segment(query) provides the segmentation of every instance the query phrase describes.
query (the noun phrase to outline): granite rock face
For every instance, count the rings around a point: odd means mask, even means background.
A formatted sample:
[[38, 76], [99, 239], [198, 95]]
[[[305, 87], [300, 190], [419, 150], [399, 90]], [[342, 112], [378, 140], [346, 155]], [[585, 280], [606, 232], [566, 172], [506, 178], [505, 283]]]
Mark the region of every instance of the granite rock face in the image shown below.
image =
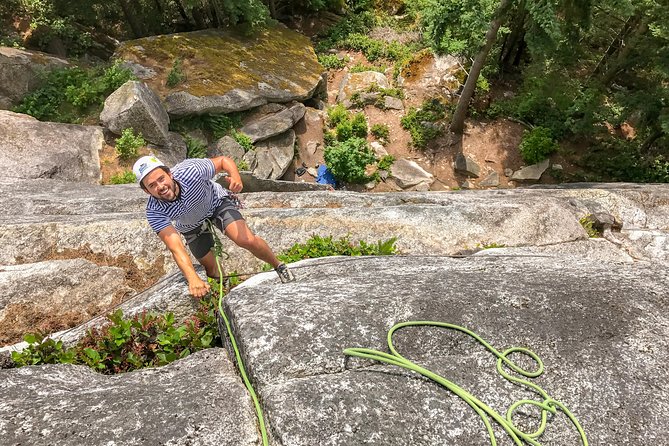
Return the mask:
[[5, 176], [17, 179], [28, 179], [47, 178], [96, 184], [100, 179], [99, 153], [104, 144], [102, 129], [98, 127], [45, 122], [41, 122], [29, 116], [0, 110], [0, 163], [5, 171]]
[[[537, 353], [547, 366], [543, 375], [535, 380], [552, 397], [564, 403], [582, 424], [592, 445], [653, 444], [665, 430], [664, 415], [669, 408], [669, 371], [660, 365], [669, 360], [669, 319], [664, 310], [669, 302], [667, 269], [642, 263], [629, 264], [601, 262], [563, 257], [516, 257], [494, 256], [457, 259], [444, 257], [340, 258], [298, 263], [293, 269], [298, 281], [281, 285], [272, 273], [262, 274], [234, 289], [226, 302], [248, 369], [265, 407], [265, 414], [278, 445], [425, 445], [444, 444], [469, 446], [489, 444], [483, 423], [473, 410], [447, 390], [403, 369], [343, 355], [345, 347], [366, 347], [387, 352], [386, 331], [396, 323], [413, 320], [435, 320], [463, 326], [479, 334], [500, 351], [515, 345], [528, 347]], [[531, 389], [509, 384], [495, 372], [495, 357], [463, 333], [432, 327], [405, 328], [395, 335], [395, 346], [401, 355], [458, 384], [502, 414], [514, 401], [525, 398], [540, 399]], [[575, 444], [577, 434], [563, 415], [555, 415], [541, 440], [542, 444]], [[518, 416], [526, 431], [538, 423]], [[532, 371], [535, 365], [512, 356]], [[497, 433], [503, 444], [511, 444], [502, 432]]]
[[260, 444], [252, 403], [224, 349], [208, 349], [164, 367], [137, 371], [113, 376], [100, 375], [85, 366], [65, 365], [51, 365], [5, 370], [0, 370], [0, 433], [4, 444], [59, 445], [142, 445], [152, 444], [175, 445], [195, 444], [200, 445], [256, 446]]

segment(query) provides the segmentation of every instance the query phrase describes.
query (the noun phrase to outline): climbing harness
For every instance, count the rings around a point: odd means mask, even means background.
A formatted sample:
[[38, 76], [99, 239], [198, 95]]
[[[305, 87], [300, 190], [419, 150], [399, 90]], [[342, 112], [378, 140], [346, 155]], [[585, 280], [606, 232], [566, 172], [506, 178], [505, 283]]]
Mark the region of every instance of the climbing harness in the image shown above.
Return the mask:
[[[344, 354], [378, 361], [397, 366], [416, 372], [436, 382], [449, 390], [465, 401], [481, 418], [488, 432], [491, 445], [496, 446], [496, 439], [488, 416], [498, 423], [508, 434], [518, 446], [529, 444], [533, 446], [542, 446], [537, 440], [545, 431], [547, 420], [547, 413], [556, 414], [558, 410], [565, 414], [576, 428], [580, 436], [583, 446], [588, 446], [586, 435], [579, 422], [564, 404], [550, 397], [546, 391], [539, 386], [526, 380], [512, 376], [503, 368], [506, 367], [527, 378], [535, 378], [541, 375], [544, 370], [543, 363], [537, 354], [527, 348], [519, 347], [512, 347], [501, 353], [475, 333], [461, 326], [442, 322], [426, 321], [409, 321], [396, 324], [388, 331], [387, 342], [391, 354], [365, 348], [349, 348], [344, 350]], [[458, 385], [439, 375], [410, 361], [398, 353], [393, 344], [392, 337], [397, 330], [411, 326], [433, 326], [460, 331], [472, 337], [484, 346], [497, 357], [497, 371], [510, 382], [527, 386], [534, 390], [542, 397], [543, 401], [524, 399], [513, 403], [507, 411], [505, 418]], [[539, 427], [535, 432], [527, 433], [516, 427], [512, 419], [515, 410], [524, 405], [535, 406], [541, 408], [541, 422]], [[538, 365], [537, 370], [528, 372], [507, 357], [510, 353], [522, 353], [533, 359]]]

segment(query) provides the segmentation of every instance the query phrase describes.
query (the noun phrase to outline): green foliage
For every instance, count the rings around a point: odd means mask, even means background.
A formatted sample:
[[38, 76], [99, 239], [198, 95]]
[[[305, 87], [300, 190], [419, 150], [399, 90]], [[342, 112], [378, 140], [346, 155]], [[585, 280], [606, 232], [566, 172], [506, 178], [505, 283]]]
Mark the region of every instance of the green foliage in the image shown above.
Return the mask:
[[596, 227], [596, 223], [594, 219], [591, 215], [587, 215], [579, 219], [579, 222], [586, 232], [590, 238], [596, 238], [601, 237], [601, 233]]
[[186, 76], [183, 70], [182, 66], [182, 62], [180, 58], [176, 58], [173, 63], [172, 68], [168, 74], [166, 81], [167, 87], [172, 88], [186, 80]]
[[387, 143], [390, 139], [389, 129], [388, 125], [384, 124], [373, 124], [370, 131], [373, 136], [382, 141]]
[[251, 139], [249, 136], [241, 132], [233, 131], [231, 135], [236, 142], [243, 148], [245, 152], [247, 152], [255, 149]]
[[581, 165], [592, 173], [586, 180], [593, 181], [617, 181], [646, 183], [650, 182], [669, 183], [669, 162], [664, 155], [652, 155], [641, 150], [638, 142], [611, 138], [604, 138], [585, 153], [580, 161]]
[[331, 127], [336, 127], [340, 123], [349, 119], [349, 112], [343, 104], [339, 103], [334, 106], [327, 109], [327, 113], [328, 117], [328, 122]]
[[323, 237], [313, 234], [305, 244], [296, 244], [277, 256], [282, 261], [286, 263], [292, 263], [303, 259], [333, 256], [393, 255], [399, 254], [395, 244], [398, 238], [394, 237], [384, 241], [379, 240], [375, 243], [367, 243], [363, 241], [352, 242], [347, 236], [336, 240], [331, 236]]
[[318, 61], [324, 68], [329, 69], [340, 69], [345, 67], [349, 60], [348, 57], [341, 58], [335, 54], [318, 54]]
[[232, 133], [235, 128], [241, 127], [241, 113], [232, 113], [230, 114], [208, 114], [175, 119], [170, 121], [170, 130], [186, 135], [190, 131], [198, 129], [210, 134], [216, 140]]
[[412, 139], [412, 143], [416, 148], [423, 149], [427, 147], [428, 142], [442, 134], [442, 130], [434, 123], [446, 117], [446, 106], [437, 99], [432, 99], [424, 102], [420, 109], [411, 108], [406, 115], [402, 117], [401, 122], [402, 127], [410, 132]]
[[79, 121], [89, 113], [99, 113], [106, 97], [126, 82], [135, 78], [129, 69], [121, 67], [121, 63], [117, 62], [105, 68], [104, 66], [88, 69], [76, 68], [56, 69], [46, 74], [41, 87], [25, 97], [19, 105], [14, 108], [15, 112], [28, 114], [42, 121], [63, 122], [73, 123]]
[[236, 163], [236, 165], [239, 171], [247, 171], [249, 170], [249, 166], [247, 162], [247, 161], [242, 159]]
[[118, 174], [113, 175], [110, 179], [110, 184], [131, 184], [136, 182], [136, 178], [135, 174], [131, 171], [125, 171]]
[[124, 317], [122, 311], [118, 310], [107, 316], [111, 324], [92, 330], [74, 347], [64, 348], [62, 341], [55, 341], [40, 334], [27, 334], [23, 339], [31, 345], [20, 352], [13, 352], [12, 358], [16, 366], [63, 363], [85, 364], [97, 371], [106, 374], [122, 373], [149, 366], [159, 366], [187, 356], [191, 353], [215, 345], [217, 329], [215, 311], [215, 298], [211, 296], [201, 300], [197, 313], [182, 324], [177, 324], [172, 313], [161, 315], [146, 312], [129, 318]]
[[529, 164], [535, 164], [546, 159], [551, 154], [555, 152], [559, 147], [552, 135], [551, 130], [543, 127], [535, 127], [529, 131], [525, 131], [522, 138], [519, 149], [524, 161]]
[[122, 131], [121, 137], [116, 139], [115, 148], [120, 159], [125, 160], [137, 157], [139, 148], [145, 145], [146, 143], [141, 134], [136, 136], [131, 128], [127, 128]]
[[207, 155], [207, 146], [204, 142], [199, 139], [186, 136], [185, 139], [187, 149], [186, 156], [188, 158], [205, 158]]
[[391, 167], [395, 160], [395, 157], [391, 155], [385, 155], [378, 161], [377, 165], [379, 170], [382, 170], [389, 171]]
[[343, 47], [342, 43], [352, 34], [364, 34], [370, 31], [375, 24], [375, 20], [374, 15], [370, 12], [364, 12], [360, 14], [349, 15], [341, 20], [335, 25], [329, 29], [316, 46], [317, 53], [324, 53], [329, 49]]
[[353, 136], [361, 138], [366, 138], [368, 131], [368, 127], [365, 114], [361, 112], [353, 115], [351, 119], [351, 124]]
[[477, 245], [477, 249], [478, 248], [485, 250], [488, 249], [503, 248], [507, 246], [503, 244], [499, 244], [495, 242], [482, 242]]
[[366, 166], [375, 163], [375, 156], [364, 138], [353, 137], [345, 141], [338, 141], [331, 145], [327, 146], [324, 151], [324, 156], [327, 167], [338, 181], [353, 183], [364, 183], [371, 179], [366, 173]]
[[382, 73], [384, 73], [387, 68], [386, 66], [382, 65], [383, 66], [366, 65], [362, 63], [357, 63], [350, 69], [350, 73], [364, 72], [369, 71], [374, 71]]

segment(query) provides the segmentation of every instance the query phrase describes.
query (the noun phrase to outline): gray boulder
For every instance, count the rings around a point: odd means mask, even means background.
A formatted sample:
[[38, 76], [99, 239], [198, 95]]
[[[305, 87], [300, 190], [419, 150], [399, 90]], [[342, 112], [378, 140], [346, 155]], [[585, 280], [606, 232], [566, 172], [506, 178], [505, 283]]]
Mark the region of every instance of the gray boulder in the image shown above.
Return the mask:
[[180, 134], [173, 132], [168, 132], [167, 141], [162, 145], [157, 146], [149, 143], [147, 146], [155, 156], [168, 166], [173, 166], [186, 159], [187, 155], [187, 145], [185, 139]]
[[482, 187], [498, 187], [500, 183], [499, 173], [495, 172], [492, 172], [484, 178], [479, 184]]
[[425, 170], [413, 161], [402, 158], [395, 161], [390, 168], [390, 173], [400, 187], [405, 189], [423, 183], [430, 185], [434, 180], [434, 176]]
[[[185, 116], [212, 113], [228, 113], [246, 110], [271, 102], [304, 101], [321, 92], [325, 84], [322, 75], [325, 70], [319, 63], [309, 38], [282, 25], [268, 25], [260, 32], [249, 34], [244, 26], [216, 29], [149, 37], [123, 42], [116, 52], [116, 58], [140, 64], [155, 71], [159, 75], [147, 80], [153, 91], [159, 92], [165, 103], [168, 113], [173, 116]], [[181, 54], [188, 54], [182, 61], [182, 71], [188, 81], [171, 87], [166, 87], [166, 80], [170, 73], [173, 61]]]
[[0, 110], [0, 162], [7, 177], [25, 179], [49, 178], [67, 181], [77, 181], [97, 184], [100, 180], [99, 152], [104, 146], [103, 132], [100, 127], [41, 122], [25, 115]]
[[54, 69], [68, 67], [69, 63], [65, 60], [40, 52], [7, 47], [0, 47], [0, 109], [8, 109], [17, 104], [30, 92], [38, 88], [43, 81], [43, 74]]
[[[592, 444], [649, 444], [664, 433], [669, 396], [648, 384], [668, 381], [669, 370], [661, 366], [669, 360], [669, 318], [666, 314], [668, 274], [666, 268], [644, 264], [607, 263], [569, 257], [523, 257], [489, 256], [464, 259], [417, 257], [393, 258], [333, 258], [293, 265], [297, 281], [281, 285], [273, 272], [260, 275], [232, 290], [225, 307], [232, 316], [243, 356], [264, 407], [276, 444], [305, 445], [468, 445], [488, 444], [482, 419], [464, 402], [446, 389], [402, 368], [345, 356], [345, 348], [362, 347], [388, 352], [386, 333], [396, 322], [433, 320], [463, 326], [475, 332], [501, 351], [515, 345], [531, 348], [544, 362], [546, 370], [536, 382], [552, 397], [564, 403], [579, 420]], [[394, 344], [401, 355], [454, 382], [503, 415], [512, 402], [526, 398], [542, 401], [531, 388], [510, 384], [495, 371], [495, 357], [481, 345], [459, 332], [430, 327], [406, 328], [395, 335]], [[578, 434], [562, 415], [552, 416], [540, 443], [571, 445]], [[539, 422], [537, 410], [513, 419], [527, 430]], [[615, 415], [602, 417], [602, 401], [616, 401]], [[514, 354], [510, 357], [534, 371], [537, 365]], [[512, 443], [501, 429], [495, 429], [501, 444]], [[619, 420], [635, 418], [634, 425]]]
[[404, 106], [402, 101], [400, 98], [396, 98], [391, 96], [386, 96], [384, 99], [384, 108], [390, 110], [404, 110]]
[[216, 141], [213, 149], [210, 152], [210, 156], [214, 157], [219, 156], [226, 156], [231, 158], [237, 163], [243, 160], [245, 153], [244, 148], [235, 140], [231, 136], [226, 136]]
[[242, 127], [239, 131], [250, 137], [253, 143], [267, 139], [281, 134], [292, 128], [298, 121], [304, 117], [306, 108], [302, 103], [297, 103], [284, 110], [266, 115], [257, 120], [253, 120]]
[[145, 140], [160, 145], [166, 144], [169, 139], [169, 117], [161, 103], [159, 98], [145, 83], [137, 81], [128, 81], [106, 98], [100, 117], [102, 124], [114, 133], [120, 135], [123, 130], [131, 127], [136, 134], [141, 134]]
[[257, 165], [252, 170], [255, 177], [263, 179], [277, 179], [282, 177], [292, 162], [294, 155], [295, 133], [292, 129], [280, 135], [263, 141], [255, 145], [256, 149], [254, 151]]
[[456, 172], [462, 173], [472, 177], [478, 177], [480, 172], [480, 166], [471, 158], [459, 152], [456, 158], [454, 167]]
[[6, 370], [0, 370], [0, 432], [6, 444], [59, 445], [97, 445], [108, 444], [141, 445], [152, 444], [175, 445], [193, 444], [202, 445], [256, 446], [260, 444], [253, 407], [248, 393], [239, 379], [232, 363], [224, 349], [209, 349], [195, 354], [164, 367], [143, 370], [112, 376], [101, 375], [84, 366], [66, 365], [49, 365]]
[[550, 160], [547, 159], [539, 163], [532, 165], [523, 167], [519, 170], [514, 172], [512, 176], [511, 175], [511, 180], [524, 181], [530, 181], [539, 180], [550, 164]]
[[350, 99], [355, 93], [362, 94], [368, 92], [371, 87], [375, 86], [383, 88], [389, 88], [390, 86], [388, 80], [384, 74], [374, 71], [364, 71], [366, 72], [351, 73], [347, 73], [342, 80], [339, 89], [337, 97], [337, 102], [343, 102]]

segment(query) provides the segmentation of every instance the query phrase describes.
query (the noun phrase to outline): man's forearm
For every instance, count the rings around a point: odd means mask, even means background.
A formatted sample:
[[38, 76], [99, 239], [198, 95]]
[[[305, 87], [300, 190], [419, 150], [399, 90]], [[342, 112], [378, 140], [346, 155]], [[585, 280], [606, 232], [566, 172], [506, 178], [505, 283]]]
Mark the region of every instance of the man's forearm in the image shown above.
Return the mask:
[[199, 278], [191, 261], [189, 255], [183, 250], [178, 251], [171, 251], [174, 259], [182, 273], [188, 282], [190, 282], [195, 278]]

